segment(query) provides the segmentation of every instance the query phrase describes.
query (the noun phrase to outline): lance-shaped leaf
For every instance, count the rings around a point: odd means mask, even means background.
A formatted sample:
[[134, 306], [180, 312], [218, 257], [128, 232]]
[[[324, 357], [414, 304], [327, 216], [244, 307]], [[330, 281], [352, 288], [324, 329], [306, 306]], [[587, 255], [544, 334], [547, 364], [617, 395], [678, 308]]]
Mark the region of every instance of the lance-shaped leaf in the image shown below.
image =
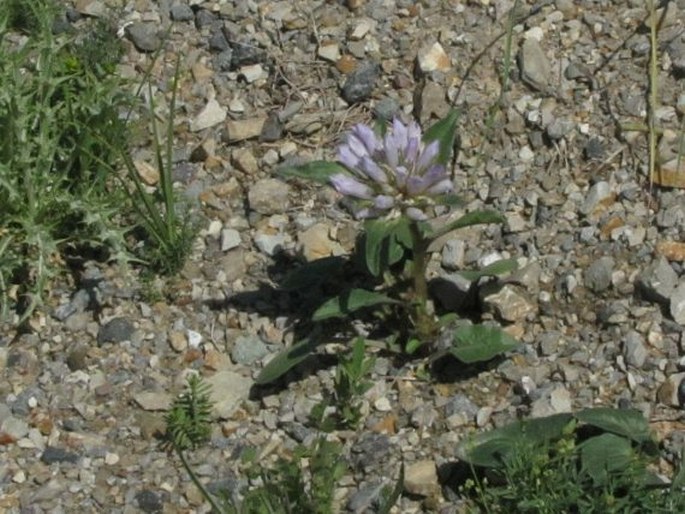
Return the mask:
[[459, 113], [456, 109], [452, 109], [445, 118], [440, 120], [430, 127], [424, 134], [423, 138], [424, 142], [428, 143], [438, 140], [440, 149], [435, 162], [446, 166], [450, 160], [453, 149], [456, 133], [457, 122], [459, 117]]
[[393, 221], [379, 220], [368, 220], [365, 224], [365, 243], [364, 250], [366, 267], [373, 276], [378, 277], [391, 265], [399, 261], [404, 256], [404, 250], [411, 246], [411, 236], [409, 232], [409, 221], [405, 218], [399, 218]]
[[633, 409], [618, 409], [603, 407], [586, 409], [576, 413], [577, 420], [589, 424], [615, 434], [626, 437], [636, 442], [641, 443], [651, 441], [651, 433], [648, 422], [640, 411]]
[[604, 485], [607, 482], [609, 473], [621, 470], [627, 468], [634, 459], [635, 452], [629, 439], [609, 433], [605, 433], [587, 440], [579, 445], [581, 460], [581, 471], [591, 476], [596, 486]]
[[336, 162], [322, 161], [313, 161], [301, 165], [291, 166], [286, 166], [279, 169], [278, 172], [281, 176], [288, 178], [298, 178], [312, 181], [324, 184], [328, 184], [332, 176], [340, 173], [349, 174], [346, 168], [341, 164]]
[[454, 357], [467, 364], [489, 360], [500, 354], [513, 349], [517, 347], [519, 343], [512, 337], [497, 327], [488, 327], [480, 325], [472, 325], [458, 328], [455, 332], [453, 338], [453, 346], [448, 350]]
[[422, 228], [424, 237], [428, 239], [435, 239], [454, 230], [466, 227], [480, 224], [499, 223], [503, 223], [506, 219], [501, 214], [495, 211], [487, 210], [481, 210], [468, 213], [453, 221], [443, 226], [435, 227], [431, 227], [425, 223]]
[[296, 343], [292, 346], [282, 351], [269, 361], [257, 378], [255, 382], [258, 385], [264, 385], [274, 381], [282, 376], [291, 369], [303, 361], [322, 343], [319, 339], [307, 338]]
[[503, 259], [495, 262], [479, 270], [468, 270], [459, 272], [458, 274], [472, 282], [476, 281], [482, 277], [487, 276], [496, 276], [505, 274], [515, 270], [518, 268], [517, 260], [512, 258], [513, 259]]
[[398, 304], [399, 302], [381, 293], [359, 289], [352, 289], [336, 297], [330, 299], [320, 306], [314, 313], [312, 317], [312, 321], [320, 321], [333, 318], [344, 318], [349, 314], [358, 310], [368, 307], [385, 304]]

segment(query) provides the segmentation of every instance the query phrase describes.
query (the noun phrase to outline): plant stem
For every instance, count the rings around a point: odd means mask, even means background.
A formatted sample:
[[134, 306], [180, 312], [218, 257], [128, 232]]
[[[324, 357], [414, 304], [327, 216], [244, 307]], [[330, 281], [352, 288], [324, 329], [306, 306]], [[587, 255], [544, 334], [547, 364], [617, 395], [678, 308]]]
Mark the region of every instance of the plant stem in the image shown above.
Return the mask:
[[178, 454], [184, 467], [195, 485], [200, 491], [201, 493], [210, 504], [214, 512], [218, 514], [222, 514], [222, 509], [217, 503], [213, 496], [204, 486], [199, 480], [193, 471], [185, 457], [183, 452], [179, 447], [175, 447]]
[[412, 307], [412, 313], [418, 336], [422, 343], [425, 342], [434, 335], [435, 329], [435, 323], [433, 317], [428, 311], [428, 289], [426, 275], [428, 260], [428, 247], [429, 241], [424, 238], [416, 221], [410, 222], [410, 231], [412, 239], [412, 250], [413, 254], [412, 271], [413, 290]]

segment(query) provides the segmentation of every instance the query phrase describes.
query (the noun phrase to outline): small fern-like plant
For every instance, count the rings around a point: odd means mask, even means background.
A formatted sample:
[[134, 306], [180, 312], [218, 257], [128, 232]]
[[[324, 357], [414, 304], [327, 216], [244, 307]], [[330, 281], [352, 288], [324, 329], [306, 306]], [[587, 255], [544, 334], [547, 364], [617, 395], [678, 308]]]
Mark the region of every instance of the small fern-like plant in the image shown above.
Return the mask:
[[217, 501], [200, 481], [192, 469], [186, 457], [184, 451], [193, 450], [208, 442], [211, 434], [211, 417], [212, 403], [210, 395], [210, 386], [194, 373], [188, 377], [186, 390], [176, 398], [166, 417], [167, 428], [165, 445], [167, 449], [176, 451], [183, 465], [193, 482], [212, 507], [215, 512], [219, 513], [223, 511]]

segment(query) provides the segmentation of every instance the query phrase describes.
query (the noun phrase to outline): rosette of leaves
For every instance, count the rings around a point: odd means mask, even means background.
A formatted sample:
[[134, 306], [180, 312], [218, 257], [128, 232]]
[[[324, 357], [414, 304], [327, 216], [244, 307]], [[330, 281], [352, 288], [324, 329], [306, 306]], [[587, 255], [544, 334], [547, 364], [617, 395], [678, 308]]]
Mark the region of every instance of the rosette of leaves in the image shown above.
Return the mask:
[[[363, 220], [363, 237], [359, 237], [356, 252], [363, 264], [364, 283], [373, 287], [354, 287], [354, 281], [342, 276], [343, 260], [338, 257], [325, 258], [306, 264], [287, 277], [283, 289], [308, 290], [337, 275], [348, 286], [324, 301], [313, 312], [311, 320], [314, 324], [344, 321], [369, 312], [377, 317], [378, 324], [395, 329], [383, 339], [393, 348], [411, 355], [421, 349], [424, 354], [434, 352], [439, 337], [444, 335], [445, 320], [453, 321], [454, 315], [439, 320], [430, 302], [426, 273], [431, 242], [448, 233], [469, 226], [503, 222], [502, 214], [489, 210], [467, 212], [461, 215], [436, 218], [436, 207], [444, 212], [462, 203], [453, 193], [453, 182], [447, 169], [454, 147], [458, 116], [456, 110], [424, 132], [414, 121], [407, 124], [396, 118], [388, 127], [381, 126], [378, 132], [364, 124], [354, 126], [338, 149], [338, 162], [319, 161], [282, 169], [283, 176], [311, 180], [331, 185], [343, 196], [343, 200], [357, 219]], [[516, 347], [516, 341], [496, 327], [462, 326], [452, 334], [449, 353], [466, 364], [485, 361]], [[297, 342], [270, 361], [257, 379], [260, 384], [271, 382], [305, 359], [321, 344], [326, 342], [324, 330], [314, 330], [310, 336]], [[503, 260], [483, 270], [468, 271], [471, 280], [508, 272], [516, 267], [515, 260]]]
[[470, 489], [475, 489], [475, 501], [487, 512], [551, 513], [562, 512], [683, 512], [685, 508], [685, 474], [681, 468], [670, 484], [648, 467], [659, 459], [660, 451], [647, 421], [639, 411], [631, 409], [622, 410], [602, 407], [520, 421], [464, 439], [457, 447], [456, 456], [469, 466], [473, 476]]

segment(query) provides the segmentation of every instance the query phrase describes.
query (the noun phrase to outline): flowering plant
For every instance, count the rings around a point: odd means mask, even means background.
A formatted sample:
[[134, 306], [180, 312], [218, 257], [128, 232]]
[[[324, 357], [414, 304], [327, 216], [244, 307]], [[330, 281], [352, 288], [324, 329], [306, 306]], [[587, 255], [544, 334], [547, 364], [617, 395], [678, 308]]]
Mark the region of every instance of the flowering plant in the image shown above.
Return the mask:
[[[404, 123], [396, 117], [388, 127], [382, 125], [378, 132], [363, 124], [354, 126], [338, 149], [338, 163], [318, 161], [282, 170], [285, 176], [310, 179], [332, 185], [343, 197], [356, 218], [364, 221], [364, 232], [358, 243], [357, 252], [363, 259], [367, 273], [379, 284], [372, 289], [346, 287], [337, 295], [325, 301], [313, 312], [312, 319], [315, 323], [347, 318], [353, 313], [372, 310], [383, 323], [396, 329], [382, 338], [409, 355], [423, 349], [434, 355], [440, 339], [444, 339], [447, 323], [455, 319], [457, 313], [450, 313], [438, 318], [430, 298], [426, 274], [430, 255], [428, 250], [431, 243], [451, 231], [472, 225], [503, 222], [502, 215], [492, 211], [473, 211], [451, 220], [449, 216], [438, 218], [436, 208], [445, 211], [461, 203], [453, 193], [453, 182], [447, 170], [456, 136], [457, 111], [453, 111], [423, 133], [416, 122]], [[487, 360], [516, 346], [516, 341], [497, 328], [477, 325], [463, 325], [447, 335], [452, 341], [446, 352], [467, 363]], [[324, 341], [320, 330], [313, 330], [311, 335], [294, 344], [269, 362], [258, 379], [258, 384], [271, 382], [303, 360]], [[284, 285], [286, 289], [306, 289], [314, 282], [340, 271], [342, 262], [335, 256], [308, 263], [290, 275]], [[470, 280], [510, 271], [515, 267], [515, 260], [498, 261], [482, 270], [468, 272]], [[349, 277], [343, 277], [348, 285]]]

